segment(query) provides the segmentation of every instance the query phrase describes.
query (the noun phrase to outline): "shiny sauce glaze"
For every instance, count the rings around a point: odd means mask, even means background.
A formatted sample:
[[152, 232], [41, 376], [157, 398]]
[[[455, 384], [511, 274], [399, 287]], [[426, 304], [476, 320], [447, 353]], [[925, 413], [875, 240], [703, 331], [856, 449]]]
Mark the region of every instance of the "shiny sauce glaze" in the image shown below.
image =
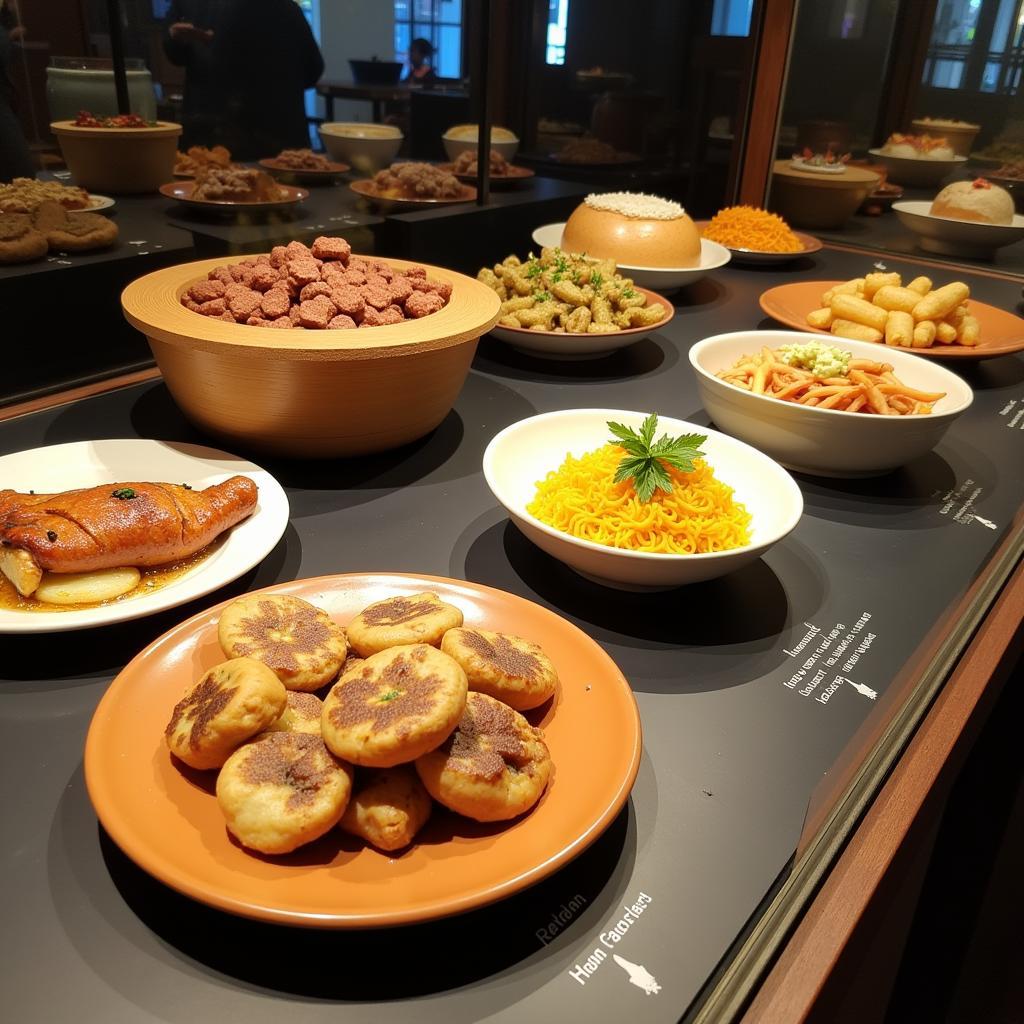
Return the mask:
[[139, 567], [141, 577], [138, 585], [130, 591], [116, 598], [101, 602], [92, 602], [70, 605], [51, 604], [20, 595], [9, 579], [0, 572], [0, 609], [29, 612], [69, 612], [112, 605], [128, 601], [146, 594], [151, 594], [175, 582], [188, 574], [217, 551], [226, 539], [226, 535], [222, 535], [206, 547], [184, 559], [163, 565], [145, 568]]

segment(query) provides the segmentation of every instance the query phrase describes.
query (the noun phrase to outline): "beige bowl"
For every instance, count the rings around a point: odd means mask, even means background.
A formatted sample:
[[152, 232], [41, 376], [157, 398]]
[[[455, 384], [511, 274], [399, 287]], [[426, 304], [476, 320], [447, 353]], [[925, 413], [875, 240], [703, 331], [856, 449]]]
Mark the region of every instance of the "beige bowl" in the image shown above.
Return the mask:
[[963, 122], [952, 122], [939, 119], [917, 119], [911, 122], [913, 131], [918, 134], [926, 134], [939, 137], [945, 137], [950, 145], [958, 156], [969, 156], [974, 142], [980, 130], [980, 125]]
[[394, 126], [374, 123], [350, 122], [328, 122], [319, 127], [320, 137], [332, 161], [348, 164], [361, 173], [370, 174], [390, 165], [400, 150], [404, 136], [400, 129]]
[[650, 268], [667, 267], [675, 268], [696, 267], [701, 261], [702, 249], [700, 235], [690, 217], [686, 215], [669, 220], [628, 217], [621, 214], [592, 208], [584, 203], [576, 208], [565, 225], [562, 236], [562, 246], [567, 252], [582, 253], [602, 259], [613, 259], [620, 265]]
[[182, 132], [181, 124], [161, 121], [152, 127], [130, 129], [77, 127], [70, 121], [55, 121], [50, 127], [58, 142], [74, 183], [90, 191], [114, 194], [131, 194], [155, 192], [161, 184], [172, 179], [178, 140]]
[[[283, 331], [229, 323], [192, 312], [181, 305], [180, 295], [226, 261], [222, 257], [158, 270], [131, 283], [120, 296], [126, 319], [146, 336], [170, 393], [186, 415], [206, 432], [268, 453], [297, 457], [353, 456], [392, 449], [423, 436], [438, 426], [451, 409], [463, 385], [479, 340], [498, 320], [500, 300], [490, 288], [474, 279], [437, 267], [427, 266], [429, 276], [452, 284], [450, 303], [437, 313], [401, 324], [354, 330]], [[388, 260], [397, 270], [414, 265], [406, 261]]]
[[[453, 162], [465, 151], [477, 152], [479, 131], [477, 124], [452, 126], [441, 137], [449, 161]], [[519, 138], [508, 129], [492, 126], [490, 148], [511, 163], [514, 159], [518, 150]]]
[[817, 174], [792, 168], [788, 160], [779, 160], [774, 163], [768, 208], [781, 216], [794, 227], [821, 229], [841, 228], [879, 183], [881, 179], [879, 175], [859, 167], [848, 166], [844, 174]]

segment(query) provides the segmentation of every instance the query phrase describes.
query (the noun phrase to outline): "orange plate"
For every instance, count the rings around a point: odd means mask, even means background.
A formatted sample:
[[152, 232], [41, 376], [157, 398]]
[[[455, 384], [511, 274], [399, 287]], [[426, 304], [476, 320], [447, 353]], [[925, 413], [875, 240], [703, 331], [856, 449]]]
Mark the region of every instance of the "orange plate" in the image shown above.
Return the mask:
[[350, 183], [349, 188], [357, 194], [386, 207], [391, 205], [417, 207], [460, 203], [475, 200], [477, 196], [477, 190], [473, 186], [462, 184], [459, 197], [441, 198], [411, 198], [380, 195], [372, 179], [362, 179]]
[[193, 199], [192, 194], [196, 184], [194, 180], [186, 179], [161, 185], [158, 191], [165, 197], [198, 208], [238, 210], [264, 210], [285, 207], [301, 202], [310, 196], [307, 189], [281, 184], [277, 186], [284, 194], [283, 199], [260, 201]]
[[[535, 176], [535, 171], [527, 167], [509, 164], [506, 174], [491, 174], [490, 179], [491, 186], [499, 188], [509, 186], [531, 178]], [[442, 170], [446, 171], [464, 183], [475, 185], [477, 178], [476, 174], [456, 172], [453, 163], [442, 163], [437, 165]]]
[[[756, 250], [726, 246], [722, 243], [718, 243], [728, 249], [734, 262], [753, 264], [758, 263], [781, 263], [815, 253], [822, 249], [823, 244], [817, 237], [790, 228], [804, 248], [794, 252], [789, 252]], [[703, 220], [694, 223], [702, 237], [706, 237], [704, 232], [711, 221]]]
[[463, 610], [467, 624], [519, 634], [541, 644], [558, 669], [562, 684], [553, 701], [528, 714], [533, 724], [543, 726], [555, 767], [549, 788], [533, 811], [507, 825], [482, 825], [436, 808], [430, 823], [407, 851], [391, 857], [337, 831], [289, 855], [274, 858], [249, 854], [230, 839], [213, 792], [215, 773], [191, 771], [173, 760], [162, 739], [173, 706], [205, 670], [224, 659], [217, 642], [217, 618], [225, 603], [181, 623], [134, 658], [111, 684], [95, 712], [85, 744], [85, 775], [90, 798], [105, 829], [130, 858], [160, 881], [193, 898], [232, 913], [273, 922], [324, 928], [353, 928], [407, 924], [465, 911], [507, 897], [547, 876], [578, 855], [603, 832], [625, 803], [637, 774], [641, 749], [641, 726], [632, 690], [614, 663], [596, 642], [555, 613], [508, 593], [467, 582], [401, 574], [347, 574], [290, 582], [264, 591], [301, 597], [323, 608], [344, 624], [370, 602], [430, 590]]
[[[972, 347], [936, 344], [928, 348], [901, 348], [906, 352], [926, 357], [944, 359], [981, 360], [1024, 351], [1024, 321], [1017, 315], [973, 299], [968, 300], [970, 312], [978, 319], [981, 339], [979, 345]], [[821, 294], [842, 281], [802, 281], [775, 287], [763, 293], [760, 298], [760, 305], [765, 314], [795, 330], [832, 335], [806, 324], [806, 314], [820, 307]]]
[[303, 179], [313, 182], [325, 180], [331, 180], [347, 172], [351, 169], [349, 165], [339, 162], [329, 162], [329, 168], [313, 169], [299, 169], [287, 166], [281, 165], [276, 158], [266, 158], [258, 161], [259, 165], [265, 169], [282, 175], [294, 177], [296, 180]]

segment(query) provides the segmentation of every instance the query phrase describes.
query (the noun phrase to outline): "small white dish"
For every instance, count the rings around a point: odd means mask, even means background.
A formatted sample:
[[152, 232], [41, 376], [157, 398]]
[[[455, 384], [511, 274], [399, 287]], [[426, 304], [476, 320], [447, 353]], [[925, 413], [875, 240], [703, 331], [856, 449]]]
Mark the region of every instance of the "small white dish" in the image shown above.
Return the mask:
[[966, 162], [968, 158], [964, 156], [956, 156], [952, 159], [934, 159], [926, 157], [900, 157], [887, 154], [880, 148], [871, 148], [868, 152], [888, 168], [888, 180], [901, 185], [927, 187], [936, 185], [960, 166]]
[[902, 224], [917, 236], [918, 245], [925, 251], [949, 255], [991, 259], [996, 249], [1013, 244], [1024, 238], [1024, 216], [1015, 214], [1011, 225], [996, 225], [931, 215], [931, 201], [904, 200], [893, 204], [893, 208]]
[[946, 393], [929, 415], [885, 416], [810, 407], [748, 392], [718, 378], [716, 373], [731, 368], [742, 356], [785, 345], [822, 342], [822, 335], [789, 331], [740, 331], [705, 338], [688, 351], [702, 403], [716, 425], [736, 437], [753, 444], [791, 470], [827, 477], [865, 477], [887, 472], [930, 452], [939, 442], [951, 423], [973, 403], [973, 391], [960, 377], [935, 362], [889, 346], [830, 337], [827, 343], [861, 358], [890, 363], [898, 380], [921, 391]]
[[585, 577], [608, 587], [638, 591], [664, 589], [721, 577], [753, 561], [795, 528], [803, 510], [802, 494], [789, 474], [763, 453], [714, 429], [659, 415], [658, 432], [704, 434], [708, 438], [702, 447], [717, 479], [734, 489], [736, 502], [743, 503], [752, 517], [750, 544], [724, 552], [684, 555], [641, 552], [614, 548], [570, 536], [538, 520], [525, 509], [535, 496], [537, 482], [561, 465], [568, 453], [577, 457], [604, 445], [612, 436], [606, 422], [615, 421], [639, 429], [647, 413], [609, 409], [583, 409], [552, 412], [524, 419], [505, 428], [491, 440], [483, 456], [483, 471], [489, 487], [520, 530], [538, 547]]
[[800, 158], [793, 158], [790, 163], [792, 169], [812, 173], [834, 175], [839, 175], [845, 173], [847, 169], [846, 164], [842, 163], [824, 164], [817, 164], [811, 163]]
[[[730, 250], [718, 243], [701, 238], [701, 260], [697, 267], [675, 268], [647, 267], [617, 263], [619, 271], [639, 285], [663, 293], [694, 283], [710, 272], [727, 265], [732, 257]], [[565, 222], [545, 225], [534, 230], [532, 237], [535, 243], [542, 247], [560, 247]]]
[[78, 210], [69, 210], [68, 214], [85, 213], [94, 213], [109, 209], [115, 206], [116, 202], [114, 198], [108, 196], [97, 194], [89, 194], [90, 205], [87, 208]]
[[177, 606], [203, 596], [232, 581], [260, 562], [276, 546], [289, 522], [289, 502], [278, 481], [259, 466], [228, 453], [204, 446], [142, 439], [113, 439], [59, 444], [0, 456], [0, 480], [18, 491], [56, 492], [120, 481], [151, 481], [188, 483], [198, 490], [237, 474], [250, 477], [258, 486], [258, 504], [253, 514], [229, 530], [210, 555], [185, 574], [155, 592], [98, 607], [49, 612], [0, 609], [0, 633], [43, 633], [78, 630], [136, 619]]
[[319, 126], [318, 132], [331, 160], [348, 165], [360, 173], [371, 174], [382, 168], [389, 166], [398, 154], [404, 137], [402, 131], [395, 126], [374, 123], [352, 122], [327, 122]]
[[[441, 137], [448, 161], [453, 162], [465, 151], [478, 152], [478, 125], [471, 126], [460, 126], [466, 131], [459, 131], [457, 126], [448, 129]], [[497, 139], [492, 126], [490, 149], [497, 153], [510, 163], [514, 161], [520, 142], [519, 138], [510, 132], [512, 138]], [[469, 128], [475, 129], [469, 132]]]

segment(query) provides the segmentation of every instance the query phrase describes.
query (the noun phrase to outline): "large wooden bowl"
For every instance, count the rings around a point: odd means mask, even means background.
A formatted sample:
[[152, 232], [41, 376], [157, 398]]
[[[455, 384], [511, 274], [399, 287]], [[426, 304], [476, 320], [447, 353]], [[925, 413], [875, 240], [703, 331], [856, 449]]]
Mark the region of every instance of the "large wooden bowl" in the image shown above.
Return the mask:
[[162, 183], [171, 180], [179, 138], [182, 132], [182, 125], [171, 122], [161, 122], [145, 128], [123, 128], [78, 127], [71, 121], [55, 121], [50, 127], [58, 142], [74, 183], [90, 191], [117, 195], [156, 192]]
[[[427, 266], [428, 276], [452, 284], [451, 301], [437, 313], [399, 324], [352, 330], [277, 330], [230, 323], [198, 314], [180, 305], [181, 294], [227, 260], [214, 258], [163, 269], [133, 281], [121, 294], [122, 307], [128, 322], [145, 334], [169, 390], [183, 412], [205, 432], [264, 452], [295, 457], [351, 456], [387, 450], [415, 440], [436, 428], [450, 411], [465, 381], [478, 341], [498, 320], [500, 300], [488, 286], [468, 277], [439, 267]], [[397, 270], [415, 265], [406, 261], [387, 260]]]

